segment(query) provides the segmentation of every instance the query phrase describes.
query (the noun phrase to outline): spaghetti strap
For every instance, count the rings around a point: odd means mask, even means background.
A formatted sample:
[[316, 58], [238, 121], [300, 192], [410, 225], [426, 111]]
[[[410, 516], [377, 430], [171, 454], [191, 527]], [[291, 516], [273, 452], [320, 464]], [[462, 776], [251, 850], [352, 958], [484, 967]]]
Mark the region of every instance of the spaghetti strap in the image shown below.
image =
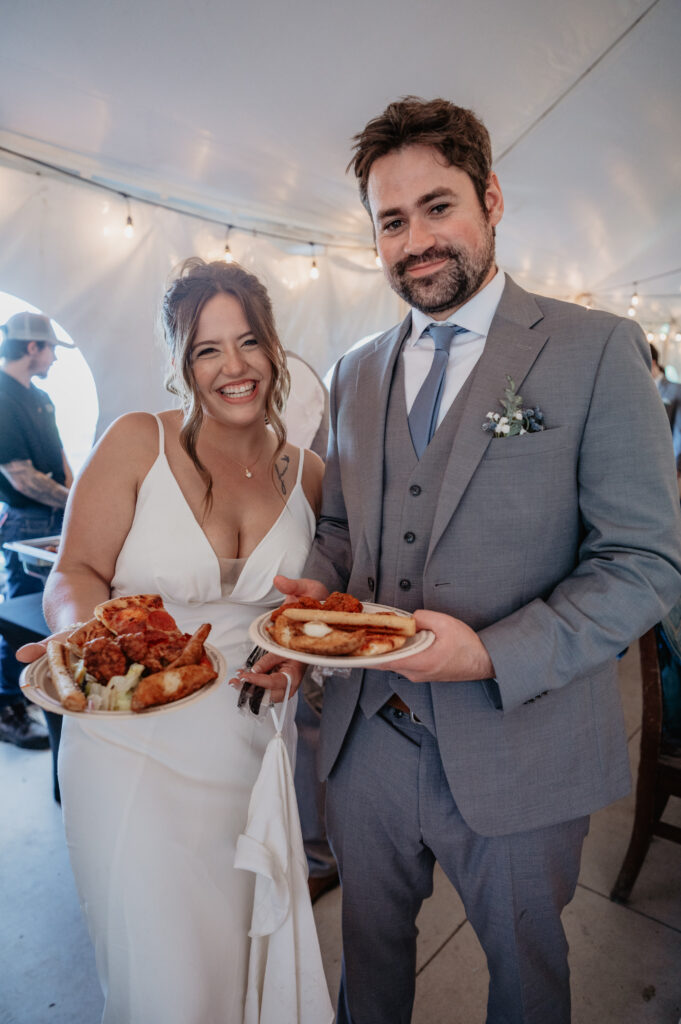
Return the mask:
[[296, 482], [296, 486], [301, 483], [302, 477], [303, 468], [305, 453], [305, 449], [301, 447], [299, 450], [299, 461], [297, 477]]
[[164, 428], [161, 420], [159, 414], [152, 414], [156, 420], [158, 425], [159, 431], [159, 455], [164, 455]]

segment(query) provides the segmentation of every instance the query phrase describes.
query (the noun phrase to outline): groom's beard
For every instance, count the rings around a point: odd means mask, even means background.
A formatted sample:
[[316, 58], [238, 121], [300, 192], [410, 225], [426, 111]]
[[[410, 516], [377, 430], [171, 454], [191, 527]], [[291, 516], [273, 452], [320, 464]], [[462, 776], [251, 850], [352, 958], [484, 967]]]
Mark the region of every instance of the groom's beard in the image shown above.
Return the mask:
[[[473, 250], [460, 247], [432, 247], [420, 256], [411, 256], [385, 269], [391, 288], [412, 307], [430, 315], [453, 309], [463, 304], [479, 289], [494, 263], [495, 252], [493, 228], [485, 223], [485, 231], [480, 246]], [[427, 277], [413, 278], [408, 275], [408, 269], [423, 263], [442, 259], [447, 259], [447, 265]]]

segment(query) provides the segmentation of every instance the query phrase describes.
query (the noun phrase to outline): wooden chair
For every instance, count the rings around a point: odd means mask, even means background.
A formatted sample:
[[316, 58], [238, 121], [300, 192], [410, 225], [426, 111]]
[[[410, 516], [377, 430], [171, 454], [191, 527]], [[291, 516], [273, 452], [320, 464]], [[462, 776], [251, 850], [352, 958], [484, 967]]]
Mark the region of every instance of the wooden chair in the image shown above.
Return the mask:
[[661, 816], [671, 795], [681, 798], [681, 758], [664, 755], [661, 751], [662, 717], [663, 712], [661, 684], [656, 635], [654, 627], [641, 637], [639, 643], [643, 698], [641, 739], [634, 822], [629, 846], [610, 898], [617, 902], [626, 902], [643, 864], [652, 836], [659, 836], [681, 844], [681, 828], [661, 821]]

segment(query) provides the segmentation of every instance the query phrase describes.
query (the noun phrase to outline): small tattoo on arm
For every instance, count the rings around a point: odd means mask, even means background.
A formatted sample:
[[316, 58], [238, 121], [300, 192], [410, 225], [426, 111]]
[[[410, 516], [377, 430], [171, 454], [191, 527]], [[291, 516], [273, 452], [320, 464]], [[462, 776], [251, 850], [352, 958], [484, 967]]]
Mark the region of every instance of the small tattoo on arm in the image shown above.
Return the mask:
[[283, 455], [275, 465], [275, 469], [281, 488], [282, 494], [286, 496], [287, 492], [286, 484], [284, 480], [284, 477], [289, 468], [290, 462], [290, 457], [287, 455]]

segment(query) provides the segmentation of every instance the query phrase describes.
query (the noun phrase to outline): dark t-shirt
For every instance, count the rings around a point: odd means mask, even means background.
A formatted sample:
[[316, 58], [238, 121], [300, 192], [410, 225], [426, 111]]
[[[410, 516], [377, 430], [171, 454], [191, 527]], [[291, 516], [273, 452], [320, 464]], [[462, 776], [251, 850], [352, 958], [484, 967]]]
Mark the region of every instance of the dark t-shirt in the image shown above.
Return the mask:
[[[64, 485], [65, 481], [61, 442], [56, 424], [54, 407], [48, 395], [33, 385], [27, 388], [6, 373], [0, 370], [0, 466], [18, 460], [30, 460], [34, 467], [41, 472], [51, 475], [56, 482]], [[31, 499], [14, 489], [4, 474], [0, 472], [0, 499], [15, 508], [46, 508], [43, 504]]]

